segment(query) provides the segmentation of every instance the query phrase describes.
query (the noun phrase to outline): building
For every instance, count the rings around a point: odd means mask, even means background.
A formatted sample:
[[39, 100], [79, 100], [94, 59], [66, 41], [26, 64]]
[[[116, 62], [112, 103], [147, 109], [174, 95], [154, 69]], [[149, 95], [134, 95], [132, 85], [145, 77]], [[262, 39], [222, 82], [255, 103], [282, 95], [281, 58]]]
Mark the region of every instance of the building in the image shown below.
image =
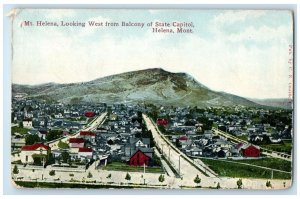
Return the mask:
[[33, 126], [32, 119], [26, 118], [28, 119], [24, 119], [22, 123], [24, 128], [29, 128], [29, 129], [33, 128]]
[[95, 116], [95, 112], [89, 111], [87, 111], [87, 113], [86, 111], [84, 115], [87, 117], [94, 117]]
[[160, 125], [165, 125], [163, 126], [168, 125], [168, 123], [169, 123], [167, 119], [159, 118], [157, 120], [157, 124]]
[[83, 148], [84, 146], [84, 139], [82, 138], [70, 138], [69, 141], [69, 147], [72, 148]]
[[49, 146], [42, 144], [35, 144], [31, 145], [26, 145], [21, 148], [20, 158], [22, 163], [32, 163], [34, 162], [33, 155], [48, 155], [51, 149]]
[[91, 148], [79, 148], [78, 151], [78, 157], [83, 158], [92, 158], [93, 153], [93, 149]]
[[239, 149], [244, 157], [259, 157], [260, 155], [260, 148], [257, 146], [255, 146], [251, 144], [244, 144], [240, 146]]
[[148, 166], [150, 162], [151, 158], [143, 152], [142, 151], [141, 149], [138, 149], [131, 157], [129, 161], [129, 165], [132, 166]]
[[92, 143], [95, 143], [95, 139], [96, 133], [95, 132], [85, 131], [81, 131], [80, 133], [80, 137], [86, 140], [88, 140]]

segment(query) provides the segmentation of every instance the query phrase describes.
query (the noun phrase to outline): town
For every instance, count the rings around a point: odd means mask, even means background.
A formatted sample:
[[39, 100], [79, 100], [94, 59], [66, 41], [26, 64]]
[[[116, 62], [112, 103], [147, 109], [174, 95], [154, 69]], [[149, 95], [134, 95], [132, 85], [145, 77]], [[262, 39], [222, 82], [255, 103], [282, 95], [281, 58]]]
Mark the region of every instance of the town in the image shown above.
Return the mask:
[[[12, 177], [15, 183], [21, 186], [38, 182], [47, 184], [76, 184], [80, 187], [84, 184], [92, 186], [120, 188], [128, 187], [139, 188], [265, 188], [279, 188], [290, 187], [292, 176], [292, 111], [283, 109], [236, 106], [232, 107], [209, 107], [205, 108], [191, 107], [157, 106], [145, 103], [137, 104], [119, 104], [93, 103], [65, 104], [35, 99], [28, 99], [25, 94], [13, 95], [11, 119], [11, 145]], [[253, 178], [255, 185], [248, 179], [243, 178]]]

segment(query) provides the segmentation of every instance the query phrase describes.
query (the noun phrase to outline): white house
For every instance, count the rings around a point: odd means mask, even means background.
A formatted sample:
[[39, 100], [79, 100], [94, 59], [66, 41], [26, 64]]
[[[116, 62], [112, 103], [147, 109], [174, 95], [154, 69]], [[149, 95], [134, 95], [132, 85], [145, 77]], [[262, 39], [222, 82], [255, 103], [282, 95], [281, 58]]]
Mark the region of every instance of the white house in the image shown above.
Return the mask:
[[86, 158], [91, 158], [93, 153], [93, 149], [91, 148], [79, 148], [78, 151], [78, 157], [83, 158], [83, 159]]
[[33, 128], [32, 121], [32, 119], [24, 119], [22, 123], [23, 123], [23, 127], [25, 128], [29, 128], [29, 129]]
[[48, 146], [43, 144], [34, 144], [32, 145], [26, 145], [21, 148], [20, 158], [22, 163], [33, 163], [34, 161], [32, 155], [36, 154], [37, 155], [47, 155], [49, 151], [52, 149]]

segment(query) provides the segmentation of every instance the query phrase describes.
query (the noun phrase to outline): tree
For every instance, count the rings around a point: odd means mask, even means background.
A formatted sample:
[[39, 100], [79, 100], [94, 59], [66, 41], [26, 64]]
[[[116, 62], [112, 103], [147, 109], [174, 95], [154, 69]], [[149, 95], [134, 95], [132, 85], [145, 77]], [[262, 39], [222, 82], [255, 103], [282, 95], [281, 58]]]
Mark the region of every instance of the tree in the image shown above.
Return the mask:
[[48, 156], [46, 163], [47, 165], [51, 164], [54, 164], [55, 163], [55, 159], [52, 153], [49, 153]]
[[40, 139], [38, 135], [28, 135], [25, 137], [25, 141], [26, 145], [31, 145], [35, 143], [40, 142]]
[[69, 146], [67, 143], [63, 142], [60, 140], [58, 144], [58, 147], [62, 149], [66, 149], [70, 147]]
[[197, 185], [198, 187], [201, 181], [201, 178], [200, 180], [199, 175], [197, 175], [194, 180], [194, 181]]
[[111, 179], [111, 174], [107, 174], [109, 175], [105, 178]]
[[165, 178], [164, 179], [164, 175], [161, 174], [158, 179], [160, 183], [161, 181], [161, 183], [164, 182]]
[[11, 117], [11, 123], [14, 123], [15, 114], [16, 113], [12, 112]]
[[272, 185], [270, 181], [267, 181], [266, 183], [266, 187], [268, 187], [272, 188]]
[[70, 158], [70, 157], [69, 153], [64, 151], [65, 152], [62, 152], [60, 156], [63, 163], [68, 163]]
[[92, 178], [93, 176], [90, 171], [87, 176], [87, 178]]
[[242, 181], [242, 179], [239, 179], [237, 182], [238, 189], [241, 189], [243, 184]]
[[17, 165], [14, 165], [13, 172], [13, 174], [18, 174], [19, 172], [18, 167], [17, 169]]
[[49, 173], [50, 176], [54, 176], [55, 174], [55, 170], [51, 170]]
[[131, 177], [128, 172], [125, 177], [125, 180], [130, 181], [131, 179]]
[[23, 128], [23, 122], [19, 122], [19, 127], [22, 128]]
[[219, 182], [218, 181], [216, 189], [220, 189], [221, 187]]
[[61, 137], [62, 135], [62, 131], [60, 130], [52, 130], [48, 132], [46, 136], [46, 140], [49, 141], [51, 141]]

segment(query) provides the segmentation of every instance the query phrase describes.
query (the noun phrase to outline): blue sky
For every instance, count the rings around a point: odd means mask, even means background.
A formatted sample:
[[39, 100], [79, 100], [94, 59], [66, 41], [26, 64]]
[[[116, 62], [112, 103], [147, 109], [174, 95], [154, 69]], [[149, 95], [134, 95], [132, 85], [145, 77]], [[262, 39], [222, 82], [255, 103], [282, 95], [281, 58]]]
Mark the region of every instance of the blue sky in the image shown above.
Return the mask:
[[[28, 84], [37, 84], [49, 82], [66, 83], [87, 81], [113, 74], [149, 68], [160, 67], [172, 72], [187, 72], [200, 82], [213, 90], [226, 92], [246, 97], [261, 98], [284, 98], [288, 97], [289, 70], [287, 60], [292, 57], [288, 54], [288, 46], [293, 43], [292, 14], [288, 11], [263, 10], [259, 11], [205, 10], [86, 10], [43, 10], [25, 9], [18, 11], [13, 23], [13, 56], [12, 77], [13, 83]], [[85, 28], [77, 27], [21, 27], [20, 24], [24, 21], [31, 21], [35, 24], [39, 20], [53, 22], [86, 22], [92, 20], [106, 22], [153, 22], [157, 21], [164, 22], [194, 22], [194, 34], [157, 34], [151, 32], [151, 27], [140, 28], [136, 27], [102, 27], [94, 28], [86, 26]]]

